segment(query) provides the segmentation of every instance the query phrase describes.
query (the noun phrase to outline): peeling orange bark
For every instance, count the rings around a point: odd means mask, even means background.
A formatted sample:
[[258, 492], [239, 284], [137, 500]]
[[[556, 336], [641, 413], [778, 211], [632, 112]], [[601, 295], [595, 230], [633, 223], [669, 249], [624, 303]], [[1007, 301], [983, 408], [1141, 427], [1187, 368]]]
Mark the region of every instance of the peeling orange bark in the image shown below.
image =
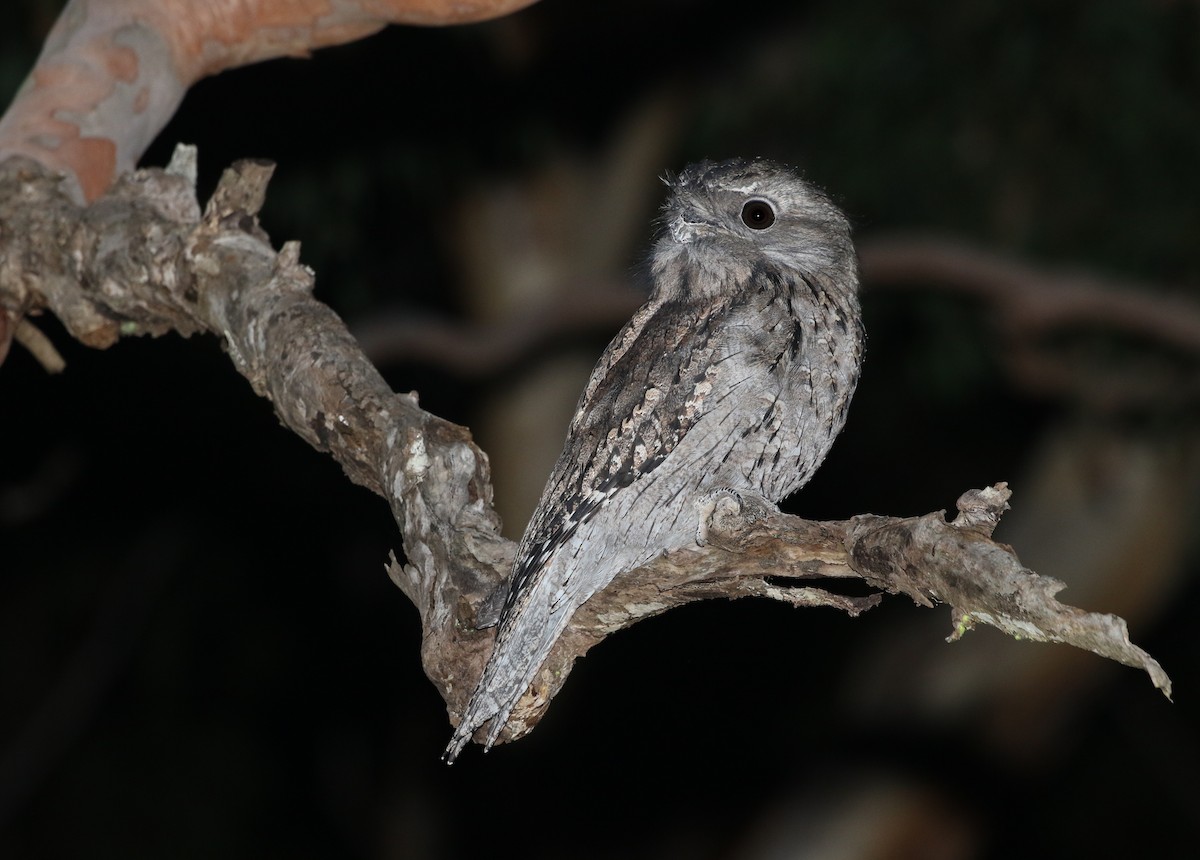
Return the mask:
[[536, 0], [204, 0], [70, 0], [48, 37], [34, 70], [0, 121], [0, 158], [22, 154], [66, 175], [75, 197], [89, 202], [104, 192], [120, 172], [130, 170], [178, 107], [186, 90], [200, 78], [231, 68], [281, 56], [302, 57], [316, 49], [360, 39], [394, 23], [429, 26], [476, 22], [509, 14]]

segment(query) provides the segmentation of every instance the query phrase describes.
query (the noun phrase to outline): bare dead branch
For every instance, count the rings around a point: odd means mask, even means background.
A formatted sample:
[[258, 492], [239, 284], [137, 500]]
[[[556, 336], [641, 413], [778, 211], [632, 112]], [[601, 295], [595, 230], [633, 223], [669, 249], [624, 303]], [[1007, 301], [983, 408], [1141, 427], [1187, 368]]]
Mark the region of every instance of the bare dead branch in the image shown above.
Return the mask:
[[[22, 158], [0, 163], [0, 303], [12, 316], [45, 309], [57, 314], [75, 338], [103, 347], [126, 335], [207, 332], [221, 336], [236, 366], [291, 430], [339, 462], [349, 478], [387, 499], [403, 536], [406, 564], [392, 560], [388, 573], [421, 612], [424, 667], [455, 715], [463, 708], [489, 651], [491, 631], [477, 629], [512, 560], [514, 545], [499, 535], [486, 456], [472, 443], [469, 431], [420, 410], [414, 396], [392, 393], [335, 313], [312, 298], [313, 273], [299, 262], [298, 243], [274, 252], [257, 220], [272, 166], [243, 161], [228, 170], [202, 213], [194, 195], [194, 153], [184, 147], [166, 170], [144, 170], [125, 178], [94, 205], [81, 209], [45, 169]], [[579, 610], [511, 721], [508, 740], [525, 733], [538, 721], [579, 655], [613, 632], [687, 602], [718, 597], [761, 596], [805, 606], [826, 605], [856, 614], [876, 604], [880, 595], [848, 598], [816, 586], [790, 586], [789, 580], [858, 578], [883, 591], [906, 594], [925, 606], [941, 601], [952, 607], [958, 636], [974, 622], [989, 623], [1020, 637], [1073, 644], [1142, 669], [1169, 695], [1171, 683], [1156, 662], [1130, 643], [1122, 621], [1061, 606], [1052, 597], [1061, 585], [1024, 569], [1011, 550], [989, 539], [1009, 496], [1004, 485], [964, 495], [953, 523], [936, 514], [909, 520], [869, 516], [822, 524], [785, 516], [762, 500], [723, 493], [697, 500], [697, 545], [621, 575]]]
[[352, 480], [388, 499], [405, 536], [411, 586], [407, 590], [425, 620], [427, 664], [451, 677], [462, 653], [487, 645], [461, 618], [473, 616], [464, 595], [477, 599], [493, 590], [505, 571], [513, 547], [499, 536], [486, 455], [472, 443], [469, 431], [420, 410], [413, 395], [393, 393], [359, 349], [338, 316], [311, 296], [313, 274], [299, 262], [299, 245], [289, 242], [276, 254], [255, 218], [272, 167], [245, 161], [227, 171], [203, 214], [195, 198], [194, 155], [183, 149], [166, 170], [144, 170], [125, 178], [94, 205], [80, 209], [54, 176], [35, 163], [18, 158], [0, 164], [0, 304], [15, 316], [43, 309], [53, 311], [77, 340], [101, 348], [127, 335], [208, 332], [221, 336], [236, 366], [259, 394], [271, 400], [282, 422], [318, 450], [331, 453]]

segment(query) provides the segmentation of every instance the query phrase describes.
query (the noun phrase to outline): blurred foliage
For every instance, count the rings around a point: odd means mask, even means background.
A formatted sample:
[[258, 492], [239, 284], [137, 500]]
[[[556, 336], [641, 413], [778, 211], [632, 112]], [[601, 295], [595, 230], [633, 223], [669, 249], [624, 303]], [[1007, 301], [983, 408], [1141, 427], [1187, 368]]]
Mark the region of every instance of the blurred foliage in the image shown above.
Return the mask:
[[[998, 751], [962, 724], [875, 723], [853, 710], [854, 669], [915, 612], [894, 602], [858, 621], [764, 604], [695, 606], [614, 637], [581, 666], [544, 725], [520, 745], [445, 768], [436, 757], [449, 733], [441, 703], [419, 672], [417, 616], [379, 570], [396, 537], [385, 507], [284, 431], [209, 339], [124, 343], [102, 355], [84, 350], [43, 319], [71, 363], [65, 376], [49, 380], [18, 350], [0, 370], [0, 450], [16, 452], [0, 474], [4, 499], [61, 460], [71, 478], [40, 514], [0, 521], [0, 776], [29, 727], [57, 738], [31, 778], [0, 835], [0, 856], [459, 857], [512, 844], [528, 857], [584, 856], [733, 858], [763, 811], [798, 786], [854, 765], [896, 767], [962, 801], [980, 833], [978, 856], [1128, 856], [1195, 844], [1196, 714], [1184, 704], [1197, 679], [1197, 646], [1187, 633], [1199, 595], [1187, 584], [1157, 630], [1133, 633], [1174, 675], [1182, 704], [1168, 710], [1134, 671], [1098, 665], [1105, 682], [1063, 719], [1057, 745], [1033, 762]], [[227, 73], [196, 85], [145, 161], [161, 165], [179, 140], [200, 145], [202, 195], [232, 159], [263, 156], [279, 163], [263, 219], [275, 242], [299, 238], [322, 297], [351, 319], [389, 308], [461, 312], [448, 224], [456, 205], [481, 184], [530, 173], [561, 155], [600, 159], [621, 120], [653, 94], [668, 93], [683, 117], [669, 169], [703, 156], [764, 155], [797, 164], [842, 202], [863, 235], [894, 230], [939, 231], [1036, 260], [1069, 263], [1197, 293], [1200, 201], [1200, 10], [1194, 2], [1087, 2], [821, 2], [743, 6], [700, 0], [546, 1], [509, 19], [456, 29], [393, 28], [363, 42]], [[844, 437], [793, 510], [826, 519], [870, 511], [910, 515], [949, 505], [961, 490], [1018, 475], [1044, 427], [1075, 407], [1015, 392], [998, 367], [988, 318], [969, 302], [917, 292], [867, 296], [867, 370]], [[0, 29], [0, 102], [6, 103], [29, 69], [60, 2], [24, 0], [7, 4]], [[469, 423], [487, 383], [464, 383], [433, 367], [386, 367], [396, 388], [419, 388], [426, 408]], [[74, 712], [53, 696], [74, 671], [103, 688], [91, 708]], [[948, 631], [940, 610], [918, 619], [931, 650]], [[1172, 415], [1154, 424], [1166, 436], [1190, 427], [1195, 415]], [[711, 721], [680, 720], [682, 701], [712, 709]]]

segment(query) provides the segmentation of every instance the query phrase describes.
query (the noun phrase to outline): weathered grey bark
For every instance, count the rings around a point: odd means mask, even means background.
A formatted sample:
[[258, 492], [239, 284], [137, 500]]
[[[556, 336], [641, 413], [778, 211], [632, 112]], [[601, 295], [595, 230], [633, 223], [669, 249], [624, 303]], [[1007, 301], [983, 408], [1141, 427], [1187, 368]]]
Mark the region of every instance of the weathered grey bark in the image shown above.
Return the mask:
[[[299, 245], [288, 242], [276, 253], [256, 221], [272, 166], [245, 161], [229, 169], [203, 212], [194, 192], [195, 151], [181, 146], [167, 170], [143, 170], [126, 177], [92, 206], [80, 207], [49, 172], [33, 161], [15, 157], [0, 164], [0, 302], [10, 331], [24, 318], [50, 310], [80, 342], [102, 348], [132, 334], [209, 333], [221, 336], [237, 368], [259, 394], [271, 400], [282, 422], [318, 450], [334, 456], [351, 480], [388, 499], [404, 540], [405, 564], [392, 559], [388, 573], [420, 611], [423, 627], [422, 664], [456, 718], [472, 690], [490, 646], [491, 631], [476, 629], [489, 597], [507, 574], [515, 546], [500, 536], [486, 455], [472, 443], [469, 431], [421, 410], [414, 395], [392, 392], [333, 312], [312, 297], [313, 273], [299, 262]], [[697, 507], [697, 547], [672, 553], [620, 577], [581, 608], [514, 715], [506, 740], [525, 733], [538, 721], [579, 655], [613, 632], [687, 602], [708, 598], [767, 597], [802, 606], [834, 606], [855, 615], [879, 602], [879, 595], [849, 597], [797, 583], [807, 579], [859, 578], [881, 591], [906, 594], [924, 606], [943, 603], [952, 608], [953, 640], [978, 621], [1023, 638], [1072, 644], [1147, 671], [1156, 687], [1170, 695], [1170, 681], [1157, 662], [1130, 642], [1122, 619], [1063, 606], [1052, 597], [1063, 585], [1024, 569], [1011, 549], [990, 539], [1010, 494], [1002, 484], [964, 494], [950, 523], [939, 512], [910, 520], [863, 515], [844, 522], [812, 522], [781, 514], [762, 500], [720, 494]]]

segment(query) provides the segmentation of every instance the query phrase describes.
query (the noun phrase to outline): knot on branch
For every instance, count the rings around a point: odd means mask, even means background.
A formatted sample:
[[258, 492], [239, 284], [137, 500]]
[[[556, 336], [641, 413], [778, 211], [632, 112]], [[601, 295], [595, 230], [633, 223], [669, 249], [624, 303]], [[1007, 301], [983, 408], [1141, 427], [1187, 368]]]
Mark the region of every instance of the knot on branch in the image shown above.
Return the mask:
[[959, 513], [951, 524], [955, 528], [974, 531], [985, 537], [991, 537], [1001, 517], [1010, 507], [1008, 503], [1011, 493], [1006, 482], [1000, 482], [993, 486], [977, 490], [969, 490], [960, 496], [956, 504]]

